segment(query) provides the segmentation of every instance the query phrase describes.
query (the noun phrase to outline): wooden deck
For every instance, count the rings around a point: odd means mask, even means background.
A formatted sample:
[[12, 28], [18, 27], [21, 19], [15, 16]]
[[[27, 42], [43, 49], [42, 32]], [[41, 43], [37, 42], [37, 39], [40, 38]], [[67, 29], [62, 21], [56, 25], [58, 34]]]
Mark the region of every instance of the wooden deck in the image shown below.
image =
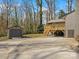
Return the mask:
[[47, 35], [45, 36], [49, 35], [50, 32], [53, 33], [58, 30], [64, 31], [65, 29], [65, 23], [64, 22], [60, 22], [58, 23], [54, 23], [46, 24], [44, 28], [44, 35]]

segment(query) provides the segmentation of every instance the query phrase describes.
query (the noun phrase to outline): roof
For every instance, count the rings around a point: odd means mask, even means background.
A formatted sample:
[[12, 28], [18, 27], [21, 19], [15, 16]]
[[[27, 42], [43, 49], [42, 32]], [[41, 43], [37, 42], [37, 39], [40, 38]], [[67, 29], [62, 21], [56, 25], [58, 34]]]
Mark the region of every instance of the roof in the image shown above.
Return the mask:
[[22, 27], [20, 26], [12, 26], [7, 29], [16, 29], [14, 28], [18, 29], [22, 29]]
[[71, 12], [66, 14], [65, 16], [66, 16], [76, 11], [74, 10], [72, 11]]
[[72, 11], [69, 13], [68, 13], [64, 16], [60, 19], [52, 20], [51, 20], [46, 23], [54, 23], [65, 22], [65, 19], [63, 17], [68, 16], [68, 15], [73, 13], [74, 12], [76, 11], [74, 10]]
[[59, 19], [55, 20], [51, 20], [47, 22], [49, 23], [54, 23], [65, 22], [65, 20], [63, 19]]

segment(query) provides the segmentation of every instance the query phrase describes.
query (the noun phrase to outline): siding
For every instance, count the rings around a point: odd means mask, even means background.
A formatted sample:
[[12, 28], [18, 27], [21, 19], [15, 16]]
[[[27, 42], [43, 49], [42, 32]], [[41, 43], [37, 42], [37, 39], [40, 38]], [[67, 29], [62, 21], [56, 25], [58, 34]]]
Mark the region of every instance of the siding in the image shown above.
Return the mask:
[[76, 7], [76, 8], [75, 12], [72, 13], [68, 15], [67, 14], [65, 26], [66, 33], [66, 37], [68, 37], [68, 30], [74, 30], [74, 37], [77, 37], [79, 34], [79, 0], [77, 0]]
[[70, 37], [68, 35], [68, 33], [69, 35], [68, 30], [74, 30], [74, 37], [76, 33], [75, 34], [76, 26], [76, 16], [75, 18], [76, 13], [74, 12], [72, 13], [68, 15], [67, 14], [65, 26], [66, 28], [66, 37]]

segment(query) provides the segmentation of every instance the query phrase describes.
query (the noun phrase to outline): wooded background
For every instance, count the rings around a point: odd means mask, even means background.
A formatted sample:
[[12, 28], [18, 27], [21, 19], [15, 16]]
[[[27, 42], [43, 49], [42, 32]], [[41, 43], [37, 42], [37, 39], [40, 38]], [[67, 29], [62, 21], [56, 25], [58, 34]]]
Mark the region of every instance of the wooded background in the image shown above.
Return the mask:
[[[1, 10], [0, 15], [0, 36], [4, 36], [7, 35], [7, 31], [9, 27], [16, 26], [21, 26], [23, 28], [23, 32], [26, 34], [29, 33], [27, 34], [32, 33], [38, 33], [38, 31], [37, 30], [41, 28], [40, 25], [44, 25], [42, 21], [43, 10], [42, 12], [43, 7], [44, 3], [43, 5], [43, 0], [37, 0], [35, 1], [36, 5], [35, 7], [34, 2], [33, 4], [32, 0], [22, 0], [22, 4], [18, 5], [20, 4], [17, 4], [16, 0], [1, 0], [2, 2], [0, 8], [0, 12]], [[57, 8], [56, 6], [58, 5], [54, 3], [56, 3], [56, 0], [45, 0], [47, 7], [47, 12], [49, 13], [46, 13], [47, 17], [46, 19], [49, 20], [55, 20], [56, 16], [57, 16], [56, 12]], [[69, 13], [74, 9], [72, 8], [73, 0], [65, 0], [67, 4], [66, 8], [67, 6], [67, 12], [63, 11], [65, 10], [60, 10], [59, 13], [59, 18], [60, 18], [66, 14], [67, 13]]]

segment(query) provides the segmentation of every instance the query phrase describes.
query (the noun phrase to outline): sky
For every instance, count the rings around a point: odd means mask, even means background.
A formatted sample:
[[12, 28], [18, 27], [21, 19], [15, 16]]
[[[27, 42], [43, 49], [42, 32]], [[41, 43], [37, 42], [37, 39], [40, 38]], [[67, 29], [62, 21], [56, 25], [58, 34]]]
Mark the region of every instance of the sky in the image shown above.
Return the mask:
[[[59, 10], [63, 10], [66, 11], [67, 9], [67, 5], [66, 1], [68, 0], [56, 0], [56, 4], [55, 2], [56, 6], [57, 13]], [[43, 2], [43, 8], [46, 9], [47, 9], [47, 5], [45, 1], [46, 0], [42, 0]], [[14, 0], [18, 3], [16, 4], [22, 4], [22, 1], [24, 0]], [[32, 1], [34, 5], [36, 11], [36, 5], [35, 0], [32, 0]], [[77, 0], [73, 0], [73, 9], [75, 6], [75, 1]], [[1, 4], [1, 0], [0, 1], [0, 6]], [[30, 1], [31, 0], [29, 0], [29, 1]]]
[[[55, 5], [56, 3], [56, 10], [59, 11], [60, 10], [64, 10], [66, 13], [67, 9], [67, 2], [66, 1], [68, 0], [56, 0]], [[45, 0], [43, 0], [43, 8], [47, 8], [47, 4], [46, 4]], [[75, 1], [77, 0], [73, 0], [73, 5], [72, 5], [74, 9], [75, 5]], [[35, 0], [32, 0], [34, 4], [35, 5], [36, 5]]]

